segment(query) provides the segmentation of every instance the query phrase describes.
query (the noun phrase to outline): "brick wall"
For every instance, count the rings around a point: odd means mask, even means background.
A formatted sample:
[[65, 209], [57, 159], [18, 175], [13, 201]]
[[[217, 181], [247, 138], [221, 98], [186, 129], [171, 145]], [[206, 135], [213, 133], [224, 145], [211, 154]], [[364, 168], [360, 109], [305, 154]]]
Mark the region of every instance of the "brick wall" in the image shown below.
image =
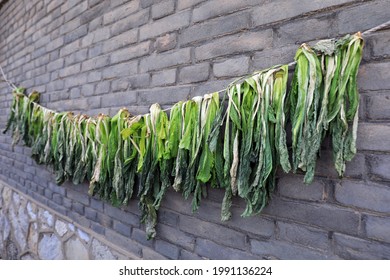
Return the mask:
[[[18, 85], [40, 91], [43, 105], [56, 110], [70, 110], [94, 115], [100, 112], [114, 115], [120, 107], [126, 106], [134, 114], [146, 112], [152, 103], [158, 102], [164, 106], [199, 95], [222, 89], [237, 76], [277, 64], [290, 62], [299, 44], [367, 29], [389, 20], [390, 1], [310, 0], [299, 1], [283, 0], [164, 0], [112, 0], [26, 1], [16, 0], [0, 2], [0, 61], [9, 78]], [[73, 186], [70, 182], [58, 187], [49, 168], [36, 165], [30, 157], [30, 149], [19, 145], [12, 150], [10, 135], [0, 135], [0, 179], [36, 200], [111, 241], [140, 258], [196, 259], [201, 258], [221, 259], [282, 258], [334, 259], [340, 258], [375, 259], [390, 258], [390, 114], [388, 108], [390, 104], [390, 30], [385, 30], [366, 37], [364, 59], [359, 73], [360, 103], [360, 125], [358, 133], [358, 155], [348, 164], [345, 179], [339, 180], [333, 168], [329, 143], [325, 143], [321, 158], [318, 162], [317, 175], [312, 185], [304, 186], [300, 175], [279, 175], [278, 186], [271, 202], [262, 215], [246, 219], [239, 217], [245, 206], [241, 199], [234, 200], [232, 221], [220, 223], [220, 206], [223, 195], [223, 190], [209, 190], [209, 197], [203, 200], [198, 213], [192, 214], [190, 202], [183, 199], [180, 194], [170, 191], [165, 198], [159, 215], [158, 234], [156, 240], [146, 241], [144, 228], [139, 222], [139, 213], [136, 200], [132, 200], [127, 208], [119, 209], [88, 196], [86, 185]], [[0, 83], [0, 127], [4, 128], [11, 101], [11, 94], [5, 83]]]

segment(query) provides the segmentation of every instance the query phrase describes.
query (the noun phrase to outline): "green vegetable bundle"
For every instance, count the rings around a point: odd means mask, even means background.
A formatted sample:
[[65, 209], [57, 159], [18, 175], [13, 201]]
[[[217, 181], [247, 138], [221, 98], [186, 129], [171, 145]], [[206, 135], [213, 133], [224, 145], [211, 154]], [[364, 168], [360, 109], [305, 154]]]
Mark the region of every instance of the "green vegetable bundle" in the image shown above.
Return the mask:
[[229, 86], [221, 101], [218, 92], [176, 103], [171, 109], [169, 115], [156, 104], [152, 105], [148, 114], [133, 117], [126, 109], [122, 109], [112, 118], [102, 114], [94, 117], [68, 112], [58, 113], [38, 105], [39, 95], [36, 91], [26, 97], [22, 88], [14, 91], [10, 114], [5, 131], [12, 130], [14, 145], [22, 139], [26, 145], [32, 148], [32, 156], [40, 164], [52, 165], [58, 185], [70, 179], [75, 185], [89, 180], [89, 194], [100, 197], [116, 206], [126, 205], [135, 193], [138, 198], [142, 222], [146, 224], [147, 238], [154, 238], [158, 210], [169, 187], [182, 192], [185, 199], [192, 197], [193, 212], [197, 210], [203, 197], [207, 195], [207, 186], [223, 188], [225, 192], [221, 212], [221, 219], [226, 222], [231, 216], [230, 210], [233, 196], [239, 196], [247, 202], [242, 217], [260, 213], [267, 204], [275, 185], [276, 170], [279, 166], [287, 173], [291, 168], [286, 138], [286, 114], [290, 113], [292, 128], [292, 168], [295, 173], [298, 168], [306, 172], [304, 182], [309, 183], [313, 180], [317, 158], [323, 138], [328, 134], [332, 137], [335, 166], [341, 177], [345, 169], [345, 162], [352, 159], [356, 151], [356, 139], [359, 97], [357, 92], [356, 77], [362, 54], [363, 40], [357, 34], [337, 40], [320, 41], [313, 49], [304, 44], [300, 47], [295, 57], [296, 63], [290, 94], [287, 99], [288, 65], [276, 66], [256, 73], [242, 82]]
[[299, 168], [305, 172], [304, 182], [311, 183], [314, 177], [316, 162], [322, 141], [327, 132], [332, 139], [335, 167], [341, 177], [345, 170], [345, 162], [351, 160], [356, 153], [356, 135], [357, 131], [359, 98], [356, 81], [358, 69], [362, 56], [363, 41], [359, 33], [354, 35], [348, 35], [339, 40], [327, 40], [321, 41], [312, 49], [305, 44], [300, 47], [295, 57], [297, 64], [292, 83], [292, 89], [290, 95], [290, 107], [292, 127], [292, 155], [294, 172]]

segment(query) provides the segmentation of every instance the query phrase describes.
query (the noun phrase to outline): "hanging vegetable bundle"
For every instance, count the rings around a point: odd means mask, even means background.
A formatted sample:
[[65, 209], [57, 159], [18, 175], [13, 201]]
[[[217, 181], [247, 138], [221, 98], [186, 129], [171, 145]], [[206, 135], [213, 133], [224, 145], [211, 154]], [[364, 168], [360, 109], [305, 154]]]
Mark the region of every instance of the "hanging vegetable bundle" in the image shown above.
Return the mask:
[[240, 83], [229, 86], [221, 102], [217, 93], [178, 102], [172, 107], [169, 115], [157, 104], [153, 104], [147, 115], [133, 116], [124, 108], [112, 117], [101, 114], [94, 118], [69, 112], [58, 113], [38, 105], [39, 95], [36, 91], [26, 97], [23, 89], [14, 90], [11, 112], [5, 131], [12, 130], [14, 145], [21, 139], [32, 149], [32, 156], [40, 164], [51, 165], [56, 176], [57, 185], [71, 179], [75, 185], [89, 180], [89, 194], [97, 196], [117, 206], [126, 205], [136, 192], [138, 199], [142, 222], [146, 224], [147, 238], [154, 238], [158, 210], [169, 187], [182, 192], [185, 199], [192, 197], [192, 209], [196, 212], [203, 196], [207, 195], [207, 184], [225, 189], [225, 195], [222, 202], [221, 219], [226, 222], [231, 216], [230, 210], [233, 196], [239, 196], [247, 202], [242, 217], [260, 213], [267, 204], [275, 185], [276, 170], [279, 166], [287, 173], [291, 168], [286, 139], [286, 115], [289, 110], [292, 126], [292, 168], [294, 172], [299, 168], [306, 173], [304, 179], [307, 184], [313, 180], [316, 162], [322, 141], [327, 133], [332, 137], [335, 165], [339, 175], [343, 175], [346, 160], [351, 160], [356, 152], [356, 137], [359, 99], [356, 83], [357, 72], [362, 54], [363, 41], [357, 33], [337, 41], [331, 40], [321, 41], [312, 49], [305, 44], [300, 47], [295, 57], [297, 63], [292, 82], [291, 91], [287, 99], [288, 65], [278, 66], [258, 72]]

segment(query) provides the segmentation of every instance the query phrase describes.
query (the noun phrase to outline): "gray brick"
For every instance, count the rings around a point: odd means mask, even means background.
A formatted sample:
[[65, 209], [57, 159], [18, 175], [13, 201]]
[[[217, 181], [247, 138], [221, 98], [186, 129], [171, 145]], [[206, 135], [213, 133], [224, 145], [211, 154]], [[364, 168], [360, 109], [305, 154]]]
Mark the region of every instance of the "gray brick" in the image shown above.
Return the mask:
[[103, 69], [103, 72], [102, 77], [105, 79], [109, 79], [121, 77], [125, 77], [127, 76], [136, 74], [137, 72], [138, 61], [130, 61], [132, 62], [127, 62], [114, 65]]
[[[65, 22], [67, 22], [78, 16], [83, 13], [83, 12], [87, 10], [88, 6], [88, 5], [87, 1], [84, 1], [75, 6], [71, 9], [65, 12], [67, 13], [64, 14], [65, 18]], [[62, 13], [63, 11], [62, 7], [64, 7], [63, 5], [61, 8]]]
[[389, 120], [390, 118], [390, 110], [387, 109], [390, 107], [390, 94], [380, 95], [376, 94], [372, 96], [367, 96], [367, 115], [369, 119], [374, 120]]
[[49, 72], [63, 68], [64, 64], [64, 60], [65, 59], [61, 58], [59, 59], [58, 59], [49, 63], [47, 66], [47, 71], [49, 71]]
[[287, 44], [298, 44], [306, 42], [312, 40], [317, 40], [325, 38], [332, 38], [337, 31], [333, 24], [334, 20], [330, 17], [322, 17], [320, 18], [315, 18], [307, 19], [299, 21], [290, 22], [283, 25], [278, 29], [277, 34], [276, 40], [274, 40], [274, 47], [284, 46]]
[[374, 58], [382, 58], [389, 57], [390, 55], [390, 33], [388, 32], [382, 32], [384, 33], [375, 34], [375, 33], [371, 36], [367, 38], [367, 43], [370, 45], [371, 49], [371, 53]]
[[250, 24], [250, 12], [244, 12], [242, 13], [236, 13], [232, 15], [218, 18], [201, 24], [194, 25], [182, 31], [179, 37], [179, 41], [181, 45], [186, 45], [195, 42], [204, 40], [210, 38], [215, 38], [222, 35], [234, 33], [249, 28]]
[[97, 212], [93, 209], [86, 207], [85, 208], [85, 216], [89, 219], [93, 221], [96, 221], [97, 219]]
[[121, 92], [119, 93], [115, 93], [107, 95], [103, 95], [102, 98], [102, 102], [101, 100], [102, 107], [123, 106], [135, 104], [137, 99], [137, 95], [136, 92]]
[[244, 33], [240, 35], [228, 36], [218, 39], [212, 41], [199, 47], [195, 48], [195, 54], [196, 60], [204, 60], [216, 57], [238, 53], [259, 50], [272, 46], [272, 30], [264, 30], [266, 31], [254, 32], [250, 32]]
[[306, 247], [318, 250], [319, 249], [326, 251], [330, 249], [330, 241], [328, 237], [328, 232], [320, 230], [310, 227], [302, 226], [304, 225], [286, 223], [282, 222], [278, 222], [278, 239], [294, 243], [300, 244]]
[[88, 49], [88, 58], [91, 58], [96, 57], [103, 54], [103, 50], [102, 43], [97, 43], [99, 44], [94, 44], [93, 46]]
[[251, 252], [258, 255], [268, 259], [286, 259], [288, 260], [299, 259], [303, 260], [308, 259], [336, 259], [336, 256], [329, 256], [323, 253], [303, 247], [284, 242], [251, 240]]
[[126, 61], [143, 56], [147, 55], [150, 51], [151, 43], [150, 41], [146, 41], [134, 46], [128, 47], [115, 52], [111, 53], [111, 63], [116, 63]]
[[93, 71], [89, 73], [88, 72], [88, 77], [87, 79], [88, 83], [99, 81], [102, 79], [102, 74], [101, 72]]
[[165, 209], [160, 209], [159, 212], [158, 219], [159, 223], [164, 223], [164, 224], [176, 227], [178, 222], [179, 216], [179, 215], [175, 213]]
[[108, 229], [105, 230], [105, 235], [107, 239], [115, 244], [128, 251], [140, 257], [141, 256], [142, 248], [138, 243], [115, 232], [115, 231]]
[[385, 242], [390, 243], [390, 237], [388, 233], [390, 230], [390, 221], [389, 217], [384, 217], [368, 216], [366, 217], [366, 221], [365, 223], [367, 236], [370, 238]]
[[111, 228], [113, 223], [113, 219], [110, 217], [104, 214], [98, 212], [97, 215], [97, 222], [101, 225], [106, 228]]
[[282, 200], [274, 196], [269, 205], [264, 209], [263, 213], [274, 217], [283, 218], [319, 227], [320, 228], [353, 234], [357, 235], [359, 228], [359, 224], [360, 218], [358, 213], [331, 205], [327, 205], [318, 203], [307, 203], [309, 202], [302, 203], [294, 201]]
[[165, 260], [168, 258], [158, 253], [152, 249], [147, 247], [146, 247], [142, 249], [142, 259], [145, 260]]
[[390, 6], [387, 0], [381, 1], [373, 1], [369, 3], [365, 4], [358, 5], [349, 9], [345, 9], [339, 12], [337, 20], [340, 34], [352, 33], [353, 32], [362, 31], [376, 26], [384, 22], [388, 21], [388, 11]]
[[75, 63], [85, 61], [87, 58], [87, 53], [88, 53], [87, 49], [82, 49], [82, 50], [75, 52], [71, 54], [65, 58], [65, 63], [66, 65], [70, 65]]
[[113, 218], [126, 224], [131, 225], [135, 227], [139, 227], [139, 217], [131, 213], [126, 212], [119, 208], [114, 207], [110, 205], [106, 204], [104, 208], [104, 213]]
[[[287, 0], [278, 0], [259, 5], [253, 9], [252, 13], [254, 25], [256, 26], [263, 25], [283, 20], [314, 11], [332, 7], [332, 6], [341, 5], [352, 1], [350, 0], [314, 0], [316, 1], [308, 0], [300, 1], [300, 5], [296, 5], [294, 2]], [[276, 13], [271, 11], [276, 11], [283, 8], [283, 13]]]
[[59, 186], [52, 182], [49, 182], [48, 187], [53, 193], [56, 193], [61, 195], [64, 196], [66, 195], [66, 189], [63, 187]]
[[126, 17], [118, 21], [111, 25], [111, 34], [112, 36], [117, 35], [134, 28], [140, 26], [141, 26], [148, 22], [149, 18], [149, 11], [147, 8], [136, 13]]
[[141, 7], [143, 8], [150, 7], [151, 5], [159, 3], [163, 1], [164, 0], [142, 0], [141, 3]]
[[76, 18], [72, 20], [65, 23], [60, 26], [59, 33], [61, 35], [63, 35], [76, 29], [80, 26], [80, 18]]
[[99, 96], [92, 96], [94, 97], [90, 97], [87, 99], [88, 109], [99, 108], [101, 107], [101, 97]]
[[[44, 189], [44, 196], [49, 199], [52, 199], [53, 192], [52, 191], [48, 189]], [[16, 167], [19, 169], [17, 166]]]
[[389, 173], [390, 167], [390, 155], [384, 154], [382, 155], [370, 155], [368, 158], [369, 165], [370, 175], [372, 179], [383, 180], [390, 180], [390, 171]]
[[175, 30], [178, 30], [188, 25], [190, 21], [190, 11], [183, 11], [185, 12], [180, 12], [153, 22], [153, 23], [140, 27], [140, 40], [142, 41], [151, 38], [156, 37], [165, 33], [171, 32]]
[[214, 224], [186, 216], [180, 216], [179, 224], [179, 228], [184, 231], [197, 236], [206, 238], [230, 247], [237, 248], [241, 248], [245, 246], [245, 235], [241, 233], [226, 227], [218, 226]]
[[180, 253], [179, 259], [182, 260], [202, 260], [202, 258], [196, 254], [193, 253], [183, 249], [182, 250], [181, 248]]
[[90, 228], [96, 233], [100, 235], [105, 235], [105, 227], [104, 227], [97, 223], [91, 222], [91, 224]]
[[[90, 5], [92, 4], [89, 0], [89, 6], [87, 11], [86, 11], [81, 15], [80, 16], [81, 20], [81, 24], [87, 23], [91, 23], [97, 20], [101, 22], [102, 22], [102, 16], [107, 9], [110, 3], [107, 1], [99, 1], [102, 3], [96, 3], [96, 5]], [[89, 30], [93, 29], [90, 24], [89, 29]]]
[[183, 232], [176, 228], [162, 224], [158, 224], [157, 228], [158, 236], [158, 237], [166, 240], [174, 244], [176, 244], [191, 251], [193, 251], [195, 246], [195, 238], [192, 236]]
[[72, 204], [72, 209], [71, 207], [72, 211], [73, 211], [81, 215], [84, 215], [84, 205], [80, 203], [76, 202], [73, 201]]
[[288, 45], [290, 46], [267, 49], [260, 52], [256, 52], [253, 58], [251, 70], [252, 71], [260, 70], [268, 68], [278, 64], [287, 64], [293, 61], [293, 58], [297, 49], [297, 45]]
[[86, 194], [84, 194], [68, 188], [67, 191], [67, 197], [73, 200], [74, 201], [79, 202], [84, 205], [88, 206], [90, 202], [90, 197]]
[[50, 41], [46, 46], [46, 51], [49, 52], [59, 48], [62, 46], [63, 46], [64, 42], [64, 37], [59, 37], [55, 39]]
[[325, 186], [324, 182], [318, 179], [314, 180], [310, 185], [304, 184], [303, 177], [295, 175], [293, 176], [283, 176], [278, 182], [278, 186], [281, 196], [283, 196], [298, 199], [313, 201], [323, 201], [327, 198], [327, 194], [325, 191]]
[[381, 212], [388, 213], [390, 212], [390, 188], [387, 186], [374, 183], [358, 182], [343, 180], [341, 183], [336, 185], [335, 192], [335, 197], [337, 201], [345, 205]]
[[171, 34], [167, 34], [156, 39], [155, 46], [155, 48], [157, 52], [161, 52], [173, 49], [176, 46], [177, 42], [177, 34], [175, 33], [169, 33]]
[[150, 83], [150, 75], [148, 74], [140, 74], [138, 75], [130, 76], [127, 78], [129, 82], [129, 85], [131, 89], [135, 89], [148, 87]]
[[81, 66], [82, 72], [87, 71], [99, 69], [99, 68], [107, 66], [109, 63], [109, 55], [103, 55], [105, 56], [101, 56], [93, 58], [83, 62]]
[[362, 259], [366, 260], [369, 259], [373, 259], [377, 260], [380, 259], [390, 259], [390, 246], [388, 245], [382, 244], [353, 237], [346, 235], [335, 233], [333, 238], [335, 243], [335, 250], [336, 254], [345, 259]]
[[194, 6], [200, 3], [206, 1], [204, 0], [178, 0], [177, 9], [180, 10], [189, 8]]
[[137, 35], [138, 31], [136, 29], [132, 29], [121, 34], [110, 38], [110, 39], [103, 42], [103, 52], [106, 53], [113, 51], [117, 49], [125, 47], [129, 45], [137, 42]]
[[358, 129], [357, 146], [358, 150], [386, 151], [390, 151], [390, 126], [382, 124], [364, 123], [360, 123]]
[[198, 64], [184, 67], [180, 69], [179, 77], [179, 81], [182, 83], [188, 83], [199, 82], [207, 80], [209, 77], [209, 64], [207, 63], [202, 63]]
[[120, 6], [109, 12], [105, 14], [104, 13], [103, 21], [105, 25], [110, 24], [121, 19], [126, 17], [132, 14], [137, 11], [138, 11], [139, 7], [139, 1], [130, 1], [130, 2]]
[[157, 252], [162, 254], [170, 259], [178, 259], [179, 255], [179, 249], [174, 245], [170, 243], [166, 242], [162, 240], [156, 240], [155, 243], [155, 248]]
[[97, 82], [96, 88], [93, 94], [98, 95], [105, 93], [108, 93], [110, 89], [110, 82], [108, 81], [102, 81], [98, 83]]
[[151, 11], [153, 20], [154, 19], [158, 19], [164, 17], [173, 13], [175, 8], [175, 4], [173, 0], [169, 0], [153, 5]]
[[91, 208], [92, 208], [98, 211], [103, 212], [103, 202], [100, 200], [94, 199], [96, 198], [92, 198], [90, 199], [91, 205], [90, 203]]
[[67, 78], [65, 81], [65, 86], [66, 88], [70, 88], [74, 86], [79, 86], [86, 83], [87, 81], [87, 73], [83, 73], [76, 76], [72, 76], [68, 77]]
[[157, 102], [161, 105], [171, 105], [178, 102], [179, 101], [183, 100], [183, 101], [188, 99], [189, 93], [189, 88], [187, 87], [173, 87], [175, 88], [171, 88], [152, 90], [144, 92], [139, 92], [139, 102], [142, 104], [146, 104], [150, 105]]
[[148, 72], [154, 70], [158, 70], [166, 68], [183, 64], [190, 64], [191, 60], [190, 48], [186, 48], [184, 49], [176, 50], [156, 55], [157, 54], [153, 54], [145, 58], [141, 59], [140, 64], [140, 69], [142, 73]]
[[132, 239], [146, 246], [152, 247], [154, 242], [153, 243], [153, 239], [149, 240], [148, 241], [146, 232], [142, 230], [137, 228], [133, 228], [131, 236]]
[[131, 229], [131, 227], [120, 222], [114, 220], [113, 223], [113, 229], [119, 233], [127, 237], [130, 237]]
[[223, 6], [219, 0], [210, 0], [212, 1], [207, 1], [203, 4], [193, 10], [193, 22], [197, 22], [205, 20], [211, 18], [227, 14], [244, 8], [258, 5], [263, 4], [264, 0], [245, 0], [241, 1], [231, 0], [224, 0]]
[[249, 70], [249, 57], [238, 57], [240, 58], [235, 58], [229, 59], [225, 61], [217, 63], [214, 64], [213, 68], [214, 76], [219, 77], [231, 77], [240, 76], [248, 74]]
[[170, 70], [165, 70], [158, 72], [152, 74], [152, 86], [162, 86], [171, 85], [175, 83], [176, 81], [176, 69], [168, 69]]
[[213, 242], [205, 239], [197, 238], [196, 242], [196, 246], [195, 253], [202, 257], [210, 259], [221, 260], [243, 260], [258, 259], [258, 258], [246, 252], [240, 250], [229, 248], [224, 245], [220, 245]]
[[78, 40], [71, 43], [67, 44], [60, 49], [60, 55], [61, 57], [66, 56], [80, 49], [79, 48], [80, 40], [79, 42]]

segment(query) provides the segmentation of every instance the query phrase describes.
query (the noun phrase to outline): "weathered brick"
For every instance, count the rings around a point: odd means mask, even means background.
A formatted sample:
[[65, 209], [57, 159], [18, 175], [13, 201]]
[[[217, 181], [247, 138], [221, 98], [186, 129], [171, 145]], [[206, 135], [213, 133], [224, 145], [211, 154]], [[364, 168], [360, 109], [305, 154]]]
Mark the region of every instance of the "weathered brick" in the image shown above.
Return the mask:
[[178, 0], [177, 7], [178, 10], [186, 9], [194, 6], [200, 3], [206, 1], [204, 0]]
[[328, 237], [328, 232], [314, 228], [296, 224], [285, 223], [283, 222], [278, 222], [278, 239], [286, 241], [303, 245], [303, 246], [318, 250], [319, 249], [326, 251], [330, 249], [330, 241]]
[[371, 48], [371, 54], [373, 58], [386, 58], [390, 56], [390, 34], [388, 31], [386, 32], [375, 34], [376, 33], [373, 34], [367, 38], [367, 42]]
[[272, 46], [272, 30], [264, 30], [266, 31], [254, 32], [249, 32], [238, 35], [222, 37], [222, 38], [214, 40], [211, 42], [195, 48], [195, 56], [196, 60], [204, 60], [216, 57], [238, 53], [259, 50]]
[[78, 40], [71, 43], [65, 45], [61, 48], [60, 49], [60, 55], [61, 57], [66, 56], [78, 50], [79, 50], [79, 46], [80, 42]]
[[132, 62], [127, 62], [114, 65], [103, 69], [103, 72], [102, 77], [105, 79], [110, 79], [114, 78], [123, 77], [136, 74], [137, 72], [138, 61], [130, 61]]
[[386, 151], [390, 151], [390, 126], [382, 124], [363, 123], [359, 124], [357, 142], [357, 146], [358, 150]]
[[169, 70], [165, 70], [158, 72], [152, 74], [152, 86], [162, 86], [171, 85], [175, 83], [176, 81], [176, 69], [171, 69]]
[[72, 209], [71, 207], [72, 211], [73, 211], [81, 215], [84, 215], [84, 205], [80, 203], [73, 201], [72, 204]]
[[98, 211], [103, 212], [103, 205], [104, 205], [102, 201], [100, 200], [94, 199], [96, 198], [92, 198], [90, 199], [91, 205], [90, 203], [91, 208], [92, 208]]
[[65, 58], [65, 63], [66, 65], [70, 65], [75, 63], [84, 61], [87, 59], [87, 55], [88, 53], [87, 49], [82, 49], [82, 50], [75, 52], [66, 57]]
[[244, 12], [242, 13], [237, 13], [229, 16], [217, 18], [217, 19], [205, 22], [205, 23], [194, 25], [182, 31], [179, 37], [179, 41], [181, 45], [186, 45], [195, 42], [204, 40], [210, 38], [215, 38], [222, 35], [227, 34], [233, 33], [247, 29], [250, 25], [250, 12]]
[[215, 224], [199, 220], [191, 217], [185, 216], [180, 216], [179, 223], [179, 228], [184, 231], [194, 235], [212, 240], [230, 247], [237, 248], [241, 248], [245, 246], [245, 235], [237, 231], [224, 227], [215, 225]]
[[49, 182], [48, 187], [53, 193], [55, 193], [59, 194], [63, 196], [66, 196], [66, 188], [59, 186], [52, 182]]
[[312, 225], [329, 230], [348, 233], [356, 235], [359, 229], [359, 224], [360, 218], [358, 213], [352, 210], [348, 210], [331, 205], [329, 205], [318, 203], [309, 203], [307, 202], [303, 203], [294, 201], [282, 200], [274, 196], [273, 198], [268, 206], [264, 209], [263, 213], [274, 217], [290, 219], [289, 220]]
[[188, 83], [199, 82], [207, 80], [209, 76], [210, 68], [208, 63], [202, 63], [198, 64], [184, 67], [180, 69], [179, 78], [179, 82], [184, 83]]
[[335, 197], [337, 201], [343, 204], [350, 206], [354, 206], [360, 208], [367, 209], [380, 212], [389, 213], [390, 211], [390, 188], [387, 186], [374, 183], [361, 182], [357, 182], [344, 180], [339, 184], [336, 185], [335, 192]]
[[382, 155], [372, 155], [368, 156], [369, 170], [370, 175], [372, 179], [386, 180], [390, 180], [390, 171], [389, 173], [390, 167], [390, 155], [384, 154]]
[[83, 62], [81, 66], [81, 68], [83, 72], [86, 71], [95, 70], [103, 67], [108, 65], [109, 63], [109, 55], [105, 55], [103, 56], [95, 57]]
[[335, 245], [335, 253], [341, 257], [345, 259], [365, 259], [363, 260], [372, 259], [390, 259], [390, 246], [383, 244], [365, 240], [358, 238], [349, 236], [343, 234], [335, 233], [333, 237]]
[[119, 208], [114, 207], [110, 205], [106, 204], [104, 208], [104, 213], [116, 220], [120, 221], [126, 224], [131, 225], [135, 227], [139, 227], [139, 218], [135, 215], [131, 213], [126, 212]]
[[333, 37], [333, 34], [337, 33], [336, 27], [334, 27], [332, 18], [328, 17], [321, 17], [317, 18], [307, 19], [299, 21], [289, 22], [283, 25], [278, 29], [276, 38], [274, 41], [274, 47], [279, 47], [284, 46], [290, 44], [300, 44], [312, 40], [326, 39], [327, 38]]
[[219, 77], [231, 77], [240, 76], [248, 74], [249, 70], [249, 57], [238, 57], [240, 58], [235, 58], [229, 59], [225, 61], [216, 63], [213, 66], [213, 68], [214, 76]]
[[97, 219], [97, 212], [95, 210], [88, 207], [85, 207], [85, 216], [89, 219], [93, 221], [96, 221]]
[[131, 229], [131, 227], [120, 222], [114, 220], [113, 223], [113, 229], [119, 233], [127, 237], [130, 237]]
[[224, 260], [244, 260], [257, 259], [259, 258], [244, 251], [231, 248], [227, 247], [224, 245], [220, 245], [209, 240], [200, 238], [197, 238], [196, 242], [196, 246], [195, 253], [202, 257], [211, 259]]
[[281, 195], [287, 197], [298, 199], [313, 201], [324, 201], [327, 196], [325, 189], [325, 183], [319, 179], [314, 180], [309, 186], [303, 182], [303, 177], [295, 175], [293, 176], [283, 176], [278, 182], [278, 187]]
[[67, 191], [67, 197], [73, 200], [74, 201], [79, 202], [84, 205], [88, 206], [90, 202], [90, 197], [87, 195], [68, 188]]
[[[345, 9], [339, 12], [337, 20], [340, 34], [353, 33], [351, 32], [363, 31], [376, 26], [384, 22], [388, 21], [388, 16], [389, 2], [386, 0], [380, 1], [373, 1], [369, 3], [358, 5], [348, 9]], [[375, 11], [374, 13], [368, 11]]]
[[262, 256], [263, 258], [278, 259], [290, 259], [288, 260], [297, 259], [334, 259], [338, 257], [334, 256], [328, 256], [327, 254], [306, 248], [301, 246], [283, 242], [277, 241], [267, 241], [251, 240], [251, 252], [258, 255]]
[[158, 237], [166, 240], [174, 244], [176, 244], [182, 247], [192, 251], [194, 249], [195, 245], [195, 238], [192, 236], [183, 232], [176, 228], [162, 224], [158, 224], [157, 228], [158, 236]]
[[147, 237], [147, 235], [145, 231], [137, 228], [133, 228], [131, 235], [131, 238], [136, 241], [146, 246], [152, 247], [154, 243], [154, 240], [152, 239], [148, 240]]
[[[88, 6], [88, 5], [87, 1], [82, 1], [84, 2], [80, 2], [80, 3], [69, 10], [66, 11], [64, 15], [65, 19], [65, 22], [67, 22], [78, 16], [83, 13], [83, 12], [87, 10]], [[62, 11], [62, 7], [64, 7], [63, 5], [61, 8]]]
[[179, 216], [179, 215], [168, 210], [164, 209], [160, 209], [159, 211], [158, 220], [160, 223], [164, 223], [164, 224], [176, 227], [178, 222]]
[[105, 14], [104, 13], [103, 20], [104, 24], [110, 24], [121, 19], [126, 17], [132, 14], [137, 11], [138, 11], [139, 7], [139, 1], [130, 1], [130, 2], [120, 6], [109, 12]]
[[177, 37], [176, 33], [169, 33], [171, 34], [167, 34], [156, 39], [155, 46], [155, 48], [157, 52], [161, 52], [173, 49], [176, 46], [177, 42]]
[[145, 260], [151, 260], [155, 261], [156, 260], [165, 260], [168, 258], [158, 253], [154, 250], [150, 248], [146, 247], [142, 249], [142, 259]]
[[65, 81], [65, 86], [66, 88], [70, 88], [74, 86], [79, 86], [86, 83], [87, 81], [87, 73], [83, 73], [81, 74], [75, 75], [67, 77], [67, 78]]
[[136, 242], [119, 234], [114, 231], [110, 229], [106, 229], [105, 232], [105, 237], [122, 248], [134, 254], [139, 257], [141, 256], [142, 250], [142, 246]]
[[110, 38], [110, 39], [103, 42], [103, 52], [106, 53], [113, 51], [117, 49], [125, 47], [129, 45], [137, 42], [137, 30], [133, 29], [118, 35]]
[[297, 45], [287, 45], [289, 46], [268, 49], [255, 53], [252, 64], [252, 70], [254, 71], [268, 68], [278, 64], [287, 64], [291, 62], [297, 50]]
[[142, 73], [148, 72], [154, 70], [158, 70], [162, 69], [183, 64], [189, 64], [191, 61], [191, 57], [190, 48], [186, 48], [184, 49], [176, 50], [164, 53], [157, 54], [153, 54], [145, 58], [142, 58], [140, 62], [140, 69]]
[[190, 21], [190, 11], [184, 11], [161, 19], [153, 22], [153, 23], [140, 27], [140, 40], [142, 41], [151, 38], [156, 37], [165, 33], [171, 32], [175, 30], [178, 30], [188, 25]]
[[156, 240], [155, 243], [155, 250], [165, 256], [171, 259], [178, 259], [179, 255], [179, 248], [172, 244], [162, 240]]
[[154, 19], [158, 19], [164, 17], [173, 13], [175, 8], [175, 4], [173, 0], [169, 0], [153, 5], [152, 8], [151, 12], [153, 20]]
[[245, 0], [241, 1], [231, 0], [225, 0], [222, 6], [220, 0], [210, 0], [212, 1], [207, 1], [194, 9], [193, 12], [193, 22], [197, 22], [201, 21], [218, 16], [224, 15], [241, 9], [262, 4], [263, 4], [264, 0]]
[[163, 1], [164, 0], [142, 0], [141, 3], [141, 7], [143, 8], [150, 7], [151, 5], [159, 3]]
[[390, 110], [387, 109], [390, 107], [390, 94], [380, 95], [376, 94], [371, 96], [372, 95], [366, 97], [367, 103], [366, 107], [367, 109], [367, 117], [372, 120], [389, 120], [390, 118]]
[[148, 9], [144, 9], [142, 10], [129, 16], [127, 16], [111, 25], [111, 34], [112, 36], [117, 35], [134, 28], [140, 26], [141, 26], [148, 22], [149, 18], [149, 11]]
[[127, 105], [131, 105], [136, 103], [137, 99], [137, 95], [136, 92], [121, 92], [119, 93], [115, 93], [107, 95], [104, 95], [100, 98], [102, 98], [101, 102], [102, 106], [103, 107], [122, 106], [123, 107]]
[[390, 229], [390, 221], [387, 217], [367, 216], [365, 220], [365, 224], [367, 236], [370, 238], [385, 242], [390, 243], [390, 237], [388, 233]]
[[111, 53], [111, 63], [116, 63], [126, 61], [143, 56], [147, 55], [150, 51], [151, 43], [150, 41], [146, 41], [134, 46], [128, 47]]
[[170, 105], [182, 100], [187, 100], [188, 98], [189, 92], [189, 88], [187, 87], [176, 87], [172, 88], [167, 88], [163, 89], [151, 90], [144, 92], [139, 92], [139, 99], [140, 103], [150, 105], [157, 102], [161, 105]]

